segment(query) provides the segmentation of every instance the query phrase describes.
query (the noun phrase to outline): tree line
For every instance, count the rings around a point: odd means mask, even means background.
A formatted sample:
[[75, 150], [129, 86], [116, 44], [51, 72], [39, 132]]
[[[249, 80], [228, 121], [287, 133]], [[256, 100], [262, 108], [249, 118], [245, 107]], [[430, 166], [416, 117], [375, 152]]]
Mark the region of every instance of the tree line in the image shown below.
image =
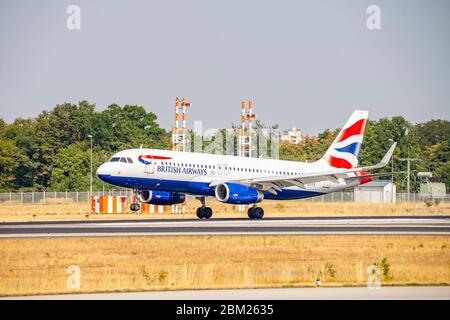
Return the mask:
[[[384, 118], [377, 121], [368, 120], [366, 127], [363, 143], [359, 156], [361, 165], [369, 165], [378, 163], [393, 142], [397, 141], [397, 147], [394, 152], [393, 159], [382, 171], [387, 172], [394, 171], [394, 181], [397, 186], [397, 191], [406, 191], [407, 167], [406, 158], [417, 159], [411, 162], [411, 191], [418, 191], [420, 183], [417, 178], [417, 172], [430, 171], [439, 180], [450, 186], [450, 151], [449, 147], [450, 141], [450, 122], [446, 120], [433, 120], [423, 123], [413, 124], [400, 116], [395, 116], [390, 119]], [[326, 151], [341, 129], [332, 130], [327, 129], [316, 136], [307, 136], [298, 144], [281, 142], [280, 151], [280, 158], [285, 159], [303, 161], [314, 161], [320, 158]]]
[[[110, 105], [102, 112], [95, 111], [95, 105], [82, 100], [78, 105], [67, 103], [55, 106], [51, 111], [44, 111], [35, 118], [24, 119], [20, 118], [9, 124], [0, 119], [0, 190], [20, 190], [24, 191], [41, 190], [69, 191], [74, 190], [89, 190], [90, 170], [90, 134], [93, 138], [93, 162], [94, 174], [97, 167], [108, 159], [113, 153], [127, 148], [143, 146], [155, 148], [167, 148], [171, 141], [169, 133], [159, 127], [156, 121], [157, 117], [154, 113], [146, 111], [142, 106], [126, 105], [122, 107], [115, 104]], [[101, 190], [104, 183], [95, 178], [93, 184], [94, 190]]]
[[[112, 104], [102, 111], [95, 111], [95, 105], [86, 101], [82, 101], [77, 104], [66, 103], [55, 106], [51, 111], [44, 111], [36, 117], [24, 119], [19, 118], [9, 124], [0, 118], [0, 191], [29, 191], [34, 190], [61, 191], [88, 190], [90, 177], [90, 134], [93, 140], [93, 166], [94, 170], [114, 153], [127, 148], [146, 147], [161, 149], [171, 149], [171, 132], [158, 126], [156, 114], [148, 112], [141, 106]], [[360, 157], [362, 165], [373, 164], [379, 161], [392, 143], [389, 139], [398, 143], [394, 156], [395, 181], [400, 191], [406, 188], [406, 162], [399, 160], [406, 157], [420, 159], [411, 164], [414, 191], [419, 187], [415, 178], [418, 171], [431, 171], [449, 186], [450, 182], [449, 152], [450, 122], [446, 120], [433, 120], [423, 123], [414, 124], [399, 116], [368, 122]], [[316, 136], [305, 136], [299, 145], [281, 141], [279, 150], [280, 160], [315, 161], [321, 157], [334, 139], [339, 130], [326, 129]], [[105, 184], [94, 177], [93, 190], [100, 190]], [[391, 171], [388, 166], [384, 171]]]

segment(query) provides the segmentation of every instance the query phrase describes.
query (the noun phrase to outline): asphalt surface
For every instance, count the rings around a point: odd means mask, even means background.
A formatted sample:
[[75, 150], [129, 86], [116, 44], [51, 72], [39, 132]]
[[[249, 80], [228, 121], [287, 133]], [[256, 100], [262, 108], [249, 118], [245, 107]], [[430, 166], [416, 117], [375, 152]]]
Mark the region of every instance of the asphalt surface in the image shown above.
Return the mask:
[[421, 216], [399, 217], [372, 217], [320, 217], [270, 218], [259, 220], [251, 220], [243, 218], [226, 218], [206, 220], [190, 219], [164, 219], [129, 221], [75, 221], [53, 222], [5, 223], [0, 223], [0, 237], [6, 238], [25, 237], [90, 236], [94, 236], [167, 235], [267, 235], [272, 234], [276, 235], [293, 234], [305, 235], [316, 234], [405, 234], [450, 235], [450, 216], [433, 217]]
[[266, 289], [243, 289], [221, 290], [197, 290], [175, 291], [145, 292], [114, 293], [75, 294], [16, 297], [10, 297], [6, 299], [38, 299], [50, 300], [54, 299], [83, 300], [125, 300], [129, 299], [138, 300], [244, 300], [248, 299], [255, 300], [329, 300], [333, 299], [346, 300], [415, 300], [419, 299], [450, 300], [450, 286], [434, 287], [388, 287], [374, 288], [370, 289], [366, 287], [312, 288], [288, 288]]

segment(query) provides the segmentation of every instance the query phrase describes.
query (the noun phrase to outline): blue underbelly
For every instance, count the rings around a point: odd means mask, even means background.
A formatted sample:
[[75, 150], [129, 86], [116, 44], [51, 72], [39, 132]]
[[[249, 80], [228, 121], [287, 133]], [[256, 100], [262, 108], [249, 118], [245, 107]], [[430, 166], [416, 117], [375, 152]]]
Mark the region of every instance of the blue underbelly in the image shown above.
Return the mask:
[[[110, 184], [120, 187], [138, 189], [145, 189], [167, 191], [178, 192], [196, 195], [215, 196], [214, 188], [210, 188], [208, 182], [199, 182], [176, 180], [165, 180], [149, 178], [127, 177], [123, 177], [107, 175], [99, 175], [100, 179]], [[279, 200], [290, 200], [307, 198], [321, 195], [324, 193], [304, 190], [282, 189], [282, 191], [278, 191], [276, 196], [266, 191], [264, 194], [264, 199]]]

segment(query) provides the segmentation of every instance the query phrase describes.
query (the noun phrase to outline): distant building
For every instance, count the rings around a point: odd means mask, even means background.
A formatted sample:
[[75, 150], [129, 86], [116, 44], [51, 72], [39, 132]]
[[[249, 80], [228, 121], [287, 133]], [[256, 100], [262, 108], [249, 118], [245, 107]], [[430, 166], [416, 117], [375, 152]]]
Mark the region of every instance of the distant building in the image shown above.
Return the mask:
[[376, 181], [372, 181], [361, 185], [354, 188], [354, 202], [364, 202], [387, 203], [396, 203], [396, 186], [389, 180], [378, 180]]
[[300, 143], [302, 140], [303, 136], [301, 132], [301, 131], [294, 127], [293, 126], [290, 130], [284, 131], [284, 133], [285, 134], [281, 135], [281, 141], [285, 141], [296, 144]]

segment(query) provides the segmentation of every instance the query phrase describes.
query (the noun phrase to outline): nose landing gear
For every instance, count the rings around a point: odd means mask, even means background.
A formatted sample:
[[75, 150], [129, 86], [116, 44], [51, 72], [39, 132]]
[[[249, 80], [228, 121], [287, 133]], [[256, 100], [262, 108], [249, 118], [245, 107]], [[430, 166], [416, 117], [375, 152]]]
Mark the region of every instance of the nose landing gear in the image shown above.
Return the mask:
[[264, 214], [264, 210], [261, 208], [254, 205], [254, 206], [249, 208], [248, 211], [248, 217], [251, 219], [257, 219], [259, 220], [263, 218]]
[[134, 191], [133, 203], [130, 204], [130, 210], [135, 212], [140, 211], [140, 205], [141, 204], [137, 203], [138, 191], [136, 188]]
[[131, 203], [130, 205], [130, 209], [131, 211], [135, 211], [135, 212], [140, 210], [140, 205], [137, 203]]
[[206, 197], [195, 197], [201, 202], [202, 206], [198, 208], [197, 207], [196, 214], [199, 219], [207, 219], [211, 218], [212, 214], [212, 210], [210, 207], [206, 207], [205, 198]]

